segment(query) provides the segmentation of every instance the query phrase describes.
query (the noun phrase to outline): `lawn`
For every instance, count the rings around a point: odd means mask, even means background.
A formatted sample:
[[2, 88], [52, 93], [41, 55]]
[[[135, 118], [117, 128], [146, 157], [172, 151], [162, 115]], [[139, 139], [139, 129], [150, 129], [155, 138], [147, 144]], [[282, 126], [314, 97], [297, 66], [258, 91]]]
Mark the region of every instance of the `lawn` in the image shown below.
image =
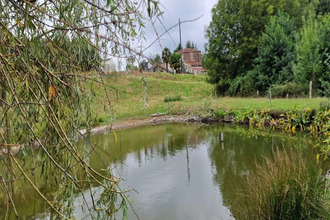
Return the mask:
[[286, 110], [291, 109], [294, 105], [303, 108], [309, 108], [316, 109], [320, 108], [320, 104], [321, 102], [325, 102], [328, 100], [325, 98], [313, 98], [311, 99], [307, 98], [285, 99], [284, 98], [278, 99], [273, 99], [272, 102], [272, 106], [269, 98], [239, 98], [226, 97], [222, 98], [218, 98], [218, 105], [220, 108], [229, 109], [241, 109], [248, 108], [265, 109]]
[[[319, 109], [321, 102], [326, 102], [327, 98], [314, 98], [310, 99], [306, 98], [290, 99], [272, 99], [272, 107], [269, 98], [256, 98], [222, 97], [215, 98], [214, 87], [206, 82], [207, 77], [202, 75], [189, 75], [185, 74], [181, 75], [176, 75], [164, 73], [154, 73], [138, 74], [123, 75], [115, 74], [103, 77], [107, 93], [106, 95], [104, 87], [98, 83], [88, 81], [89, 88], [94, 87], [95, 96], [92, 104], [96, 120], [100, 123], [108, 123], [114, 120], [123, 120], [129, 118], [144, 118], [156, 113], [167, 113], [168, 111], [172, 114], [194, 114], [196, 110], [202, 106], [215, 109], [220, 108], [224, 110], [236, 110], [248, 108], [286, 110], [290, 109], [295, 105], [302, 108], [306, 108]], [[165, 97], [176, 97], [181, 96], [181, 101], [168, 102], [164, 102]], [[107, 99], [107, 94], [111, 102], [111, 107]], [[97, 77], [96, 81], [101, 81]]]

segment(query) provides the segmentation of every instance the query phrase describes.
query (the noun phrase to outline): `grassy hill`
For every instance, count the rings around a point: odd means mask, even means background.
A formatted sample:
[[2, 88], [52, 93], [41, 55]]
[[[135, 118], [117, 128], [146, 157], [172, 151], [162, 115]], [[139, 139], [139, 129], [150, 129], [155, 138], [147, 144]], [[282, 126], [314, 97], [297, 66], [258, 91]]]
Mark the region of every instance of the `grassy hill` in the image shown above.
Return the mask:
[[[195, 114], [203, 108], [219, 108], [224, 110], [252, 108], [261, 109], [269, 109], [286, 110], [290, 109], [295, 105], [305, 108], [311, 108], [318, 109], [321, 102], [327, 102], [326, 98], [316, 98], [310, 99], [306, 98], [294, 99], [273, 99], [272, 107], [268, 98], [244, 98], [222, 97], [215, 99], [214, 87], [206, 82], [207, 76], [199, 75], [176, 75], [165, 73], [136, 73], [134, 74], [113, 74], [102, 77], [107, 93], [101, 84], [92, 81], [88, 81], [88, 86], [93, 88], [95, 95], [92, 105], [96, 119], [99, 123], [107, 123], [113, 120], [121, 120], [131, 118], [141, 118], [149, 116], [156, 113], [167, 113], [169, 108], [170, 114]], [[167, 103], [163, 100], [167, 97], [180, 100]], [[111, 108], [107, 100], [107, 95], [111, 102]], [[146, 93], [147, 104], [143, 101], [145, 96]], [[101, 81], [101, 79], [96, 77], [94, 81]]]

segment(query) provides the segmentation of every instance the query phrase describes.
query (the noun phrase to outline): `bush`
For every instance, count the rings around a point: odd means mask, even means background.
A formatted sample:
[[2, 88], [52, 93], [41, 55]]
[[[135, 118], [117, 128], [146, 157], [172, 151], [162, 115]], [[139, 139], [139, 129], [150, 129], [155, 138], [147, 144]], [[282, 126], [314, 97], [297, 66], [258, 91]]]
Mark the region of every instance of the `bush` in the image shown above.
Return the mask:
[[182, 100], [182, 99], [181, 95], [177, 95], [177, 96], [170, 97], [166, 97], [164, 98], [164, 102], [180, 101]]
[[212, 104], [210, 100], [203, 100], [200, 106], [196, 107], [194, 110], [194, 115], [199, 117], [203, 119], [209, 119], [214, 117], [215, 115], [214, 109], [212, 108]]
[[330, 110], [330, 99], [326, 100], [328, 101], [322, 101], [320, 104], [320, 111], [325, 111]]
[[301, 154], [296, 153], [276, 150], [274, 153], [274, 159], [265, 159], [264, 164], [258, 164], [255, 172], [248, 176], [244, 185], [243, 196], [236, 201], [238, 203], [232, 211], [236, 219], [330, 219], [329, 208], [329, 200], [326, 200], [326, 194], [322, 169], [312, 160], [307, 161]]
[[215, 117], [218, 118], [222, 119], [226, 116], [226, 112], [224, 110], [220, 109], [216, 109], [215, 112]]
[[251, 70], [246, 76], [242, 76], [238, 77], [235, 78], [230, 85], [228, 92], [229, 95], [234, 96], [232, 95], [248, 96], [255, 92], [254, 80], [255, 80], [253, 76], [254, 73]]
[[[319, 88], [318, 93], [321, 97], [322, 96], [330, 98], [330, 78], [329, 80], [325, 79], [320, 80], [322, 79], [318, 80], [320, 81], [320, 90]], [[330, 72], [330, 67], [329, 70]], [[329, 59], [330, 61], [330, 58]]]
[[288, 95], [290, 97], [304, 97], [308, 95], [309, 89], [307, 83], [306, 85], [294, 83], [293, 83], [290, 82], [283, 85], [273, 85], [271, 89], [272, 91], [272, 95], [273, 97], [284, 98]]

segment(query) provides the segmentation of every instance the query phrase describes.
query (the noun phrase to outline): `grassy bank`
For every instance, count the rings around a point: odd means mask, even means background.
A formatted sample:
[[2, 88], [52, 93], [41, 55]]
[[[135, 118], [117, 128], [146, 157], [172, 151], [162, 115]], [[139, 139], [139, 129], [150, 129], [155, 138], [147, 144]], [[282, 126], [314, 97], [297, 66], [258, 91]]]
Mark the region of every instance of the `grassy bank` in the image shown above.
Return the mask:
[[[167, 114], [168, 104], [164, 102], [164, 99], [169, 96], [181, 96], [182, 100], [176, 103], [170, 102], [170, 111], [177, 108], [182, 109], [187, 106], [196, 105], [202, 100], [209, 97], [212, 93], [212, 86], [206, 83], [205, 82], [205, 76], [181, 75], [163, 74], [137, 75], [122, 76], [116, 75], [107, 76], [103, 78], [104, 82], [107, 86], [107, 92], [111, 102], [111, 109], [109, 106], [104, 89], [99, 85], [94, 83], [95, 89], [95, 98], [93, 101], [93, 108], [100, 122], [106, 122], [113, 117], [117, 120], [132, 118], [139, 118], [146, 117], [158, 112]], [[146, 97], [146, 103], [142, 100]], [[141, 81], [144, 76], [145, 82]], [[145, 92], [145, 84], [147, 89]]]
[[[266, 125], [283, 129], [284, 131], [294, 133], [299, 130], [314, 133], [321, 133], [325, 135], [326, 142], [319, 144], [323, 155], [327, 156], [330, 151], [330, 111], [325, 110], [324, 105], [330, 106], [328, 99], [324, 98], [273, 99], [271, 103], [268, 97], [252, 98], [222, 97], [214, 93], [214, 87], [206, 82], [207, 77], [202, 75], [176, 75], [164, 73], [136, 73], [134, 74], [117, 74], [107, 75], [101, 78], [96, 76], [90, 80], [86, 80], [86, 86], [93, 89], [94, 97], [92, 100], [93, 118], [93, 125], [107, 124], [118, 121], [130, 119], [145, 118], [158, 113], [182, 115], [195, 115], [201, 118], [216, 118], [216, 120], [233, 121], [237, 123], [244, 123], [253, 126], [261, 127]], [[99, 82], [104, 83], [104, 88]]]
[[[214, 87], [206, 82], [206, 76], [198, 75], [176, 75], [164, 73], [150, 73], [146, 74], [137, 74], [123, 75], [115, 74], [102, 77], [107, 89], [107, 94], [102, 86], [98, 83], [92, 81], [88, 81], [88, 86], [94, 89], [95, 97], [92, 104], [97, 123], [104, 124], [112, 120], [120, 120], [132, 118], [141, 118], [149, 116], [156, 113], [167, 113], [169, 109], [170, 114], [198, 114], [202, 107], [216, 109], [220, 109], [224, 111], [252, 108], [258, 110], [266, 109], [275, 110], [281, 110], [285, 111], [290, 109], [294, 106], [301, 106], [301, 108], [319, 109], [321, 103], [328, 100], [324, 98], [317, 98], [309, 99], [305, 98], [295, 99], [273, 99], [271, 104], [269, 98], [251, 98], [215, 97]], [[111, 108], [107, 100], [107, 95], [111, 102]], [[169, 98], [170, 102], [165, 102], [166, 98]], [[146, 97], [147, 103], [143, 102]], [[94, 79], [100, 81], [99, 77]]]

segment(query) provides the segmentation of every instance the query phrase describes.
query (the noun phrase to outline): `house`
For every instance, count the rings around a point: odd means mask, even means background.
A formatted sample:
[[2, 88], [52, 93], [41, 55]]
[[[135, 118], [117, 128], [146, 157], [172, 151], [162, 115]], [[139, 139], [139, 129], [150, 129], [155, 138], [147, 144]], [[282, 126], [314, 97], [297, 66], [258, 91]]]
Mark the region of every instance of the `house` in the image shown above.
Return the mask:
[[103, 61], [103, 71], [106, 73], [111, 73], [116, 71], [116, 65], [113, 59], [109, 58], [111, 59], [107, 59]]
[[[186, 48], [182, 50], [183, 66], [183, 71], [184, 73], [201, 74], [205, 72], [206, 72], [206, 70], [202, 68], [202, 62], [201, 55], [201, 51], [194, 49], [188, 48]], [[181, 54], [181, 50], [176, 53]]]

